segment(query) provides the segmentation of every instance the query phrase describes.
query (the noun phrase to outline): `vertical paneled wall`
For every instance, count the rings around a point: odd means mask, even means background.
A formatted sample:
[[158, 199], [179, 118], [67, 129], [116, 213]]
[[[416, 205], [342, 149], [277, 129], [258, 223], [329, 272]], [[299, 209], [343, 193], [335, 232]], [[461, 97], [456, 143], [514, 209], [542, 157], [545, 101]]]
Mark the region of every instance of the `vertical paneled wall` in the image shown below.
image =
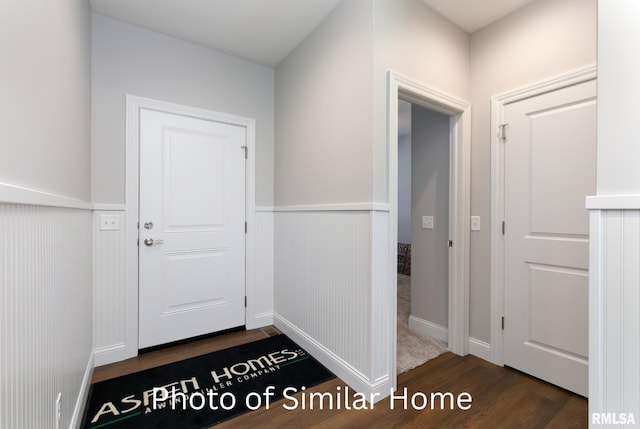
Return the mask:
[[387, 255], [373, 254], [373, 242], [388, 242], [388, 213], [380, 214], [367, 210], [351, 211], [304, 211], [276, 211], [275, 216], [275, 268], [274, 323], [354, 388], [363, 391], [372, 391], [388, 381], [390, 345], [382, 340], [387, 337], [380, 331], [373, 333], [374, 329], [384, 330], [390, 328], [373, 323], [372, 317], [374, 305], [389, 308]]
[[62, 427], [70, 427], [83, 410], [84, 388], [93, 367], [91, 348], [91, 212], [86, 210], [7, 204], [0, 204], [0, 337], [2, 345], [0, 349], [0, 427], [8, 429], [49, 429], [55, 427], [55, 404], [58, 393], [62, 394]]
[[[590, 311], [590, 377], [589, 406], [591, 413], [607, 413], [619, 420], [632, 414], [637, 422], [640, 417], [640, 353], [640, 275], [640, 210], [593, 210], [591, 214]], [[592, 421], [592, 427], [596, 428], [609, 426]]]
[[[93, 220], [93, 282], [94, 286], [93, 303], [94, 322], [93, 327], [93, 344], [97, 366], [123, 360], [125, 355], [125, 314], [126, 309], [125, 280], [125, 212], [116, 210], [110, 211], [94, 211]], [[101, 230], [100, 222], [102, 215], [111, 216], [117, 216], [120, 225], [118, 230]]]
[[255, 265], [255, 285], [256, 291], [254, 299], [256, 304], [250, 307], [254, 310], [250, 313], [247, 313], [247, 328], [265, 326], [273, 324], [273, 302], [274, 280], [274, 215], [271, 208], [258, 208], [256, 211], [255, 223], [256, 234]]
[[[392, 343], [396, 338], [391, 331], [397, 329], [395, 315], [389, 314], [397, 310], [397, 289], [391, 287], [391, 281], [397, 284], [396, 270], [390, 272], [389, 259], [390, 238], [389, 223], [390, 212], [386, 211], [372, 211], [370, 215], [372, 224], [371, 235], [371, 293], [372, 299], [371, 304], [372, 312], [371, 329], [372, 343], [370, 354], [372, 361], [372, 370], [370, 378], [370, 382], [374, 388], [381, 383], [388, 383], [393, 375], [389, 373], [391, 361], [395, 362], [391, 355], [396, 352], [396, 347]], [[384, 396], [390, 391], [386, 389]], [[393, 323], [389, 324], [390, 319]]]

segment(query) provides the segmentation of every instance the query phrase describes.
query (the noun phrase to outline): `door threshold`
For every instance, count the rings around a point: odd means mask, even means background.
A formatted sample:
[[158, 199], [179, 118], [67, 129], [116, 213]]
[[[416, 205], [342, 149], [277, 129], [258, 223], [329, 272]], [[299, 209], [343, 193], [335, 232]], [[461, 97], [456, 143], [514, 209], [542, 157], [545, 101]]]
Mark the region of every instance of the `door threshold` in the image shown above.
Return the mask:
[[235, 332], [247, 330], [245, 324], [237, 327], [227, 329], [211, 333], [201, 335], [158, 345], [139, 349], [137, 354], [142, 354], [152, 352], [169, 348], [199, 341]]

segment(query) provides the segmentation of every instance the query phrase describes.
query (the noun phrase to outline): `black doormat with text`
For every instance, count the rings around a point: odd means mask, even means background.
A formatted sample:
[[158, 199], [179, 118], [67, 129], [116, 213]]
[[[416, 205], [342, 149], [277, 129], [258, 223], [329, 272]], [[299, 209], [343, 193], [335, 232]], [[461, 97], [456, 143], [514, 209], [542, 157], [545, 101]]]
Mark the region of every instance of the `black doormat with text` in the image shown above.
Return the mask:
[[277, 400], [300, 391], [304, 387], [309, 387], [336, 377], [300, 347], [284, 335], [277, 335], [269, 338], [92, 384], [83, 422], [82, 429], [202, 429], [236, 416], [247, 411], [270, 405]]

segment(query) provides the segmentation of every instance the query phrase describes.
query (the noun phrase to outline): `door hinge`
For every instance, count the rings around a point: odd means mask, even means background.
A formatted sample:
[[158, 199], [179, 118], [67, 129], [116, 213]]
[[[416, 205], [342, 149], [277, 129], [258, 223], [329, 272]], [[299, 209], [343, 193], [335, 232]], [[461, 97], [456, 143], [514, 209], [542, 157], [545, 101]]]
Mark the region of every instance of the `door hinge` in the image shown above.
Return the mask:
[[505, 326], [505, 319], [503, 315], [501, 318], [501, 329], [504, 330]]
[[505, 221], [502, 221], [502, 235], [505, 235], [506, 226]]
[[503, 124], [499, 125], [500, 132], [500, 136], [499, 138], [503, 143], [506, 142], [506, 133], [505, 128], [509, 126], [508, 122]]
[[245, 235], [248, 231], [248, 224], [246, 221], [244, 224], [244, 227]]
[[242, 149], [244, 149], [245, 157], [245, 159], [248, 159], [248, 148], [245, 144], [245, 146], [241, 146]]
[[139, 247], [139, 239], [138, 237], [136, 245]]
[[454, 241], [450, 240], [448, 242], [448, 247], [452, 248], [453, 246], [453, 242]]
[[244, 305], [246, 309], [247, 306], [247, 296], [245, 296], [244, 299]]

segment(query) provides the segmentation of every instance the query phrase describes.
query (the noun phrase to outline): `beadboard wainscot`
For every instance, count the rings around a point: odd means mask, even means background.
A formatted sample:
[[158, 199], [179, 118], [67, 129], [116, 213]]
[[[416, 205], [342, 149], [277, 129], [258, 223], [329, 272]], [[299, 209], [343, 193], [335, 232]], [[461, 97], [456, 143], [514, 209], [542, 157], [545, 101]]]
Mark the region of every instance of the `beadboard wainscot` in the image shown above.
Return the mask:
[[[599, 196], [587, 197], [587, 207], [590, 211], [590, 276], [589, 317], [590, 321], [589, 362], [589, 416], [614, 416], [619, 419], [624, 413], [625, 419], [632, 413], [636, 423], [640, 422], [640, 360], [640, 289], [640, 194], [619, 196]], [[609, 426], [594, 422], [590, 427], [597, 428]]]
[[275, 207], [275, 253], [274, 324], [312, 354], [317, 359], [356, 390], [366, 394], [378, 393], [376, 401], [386, 397], [395, 383], [395, 373], [390, 369], [395, 349], [390, 341], [392, 327], [383, 322], [389, 320], [396, 302], [395, 291], [391, 289], [387, 249], [389, 245], [389, 210], [385, 204], [347, 204], [341, 205]]
[[56, 398], [61, 397], [61, 427], [76, 428], [80, 422], [94, 367], [91, 325], [91, 203], [9, 184], [0, 183], [0, 336], [2, 343], [0, 350], [0, 378], [2, 385], [0, 392], [0, 428], [50, 428], [55, 426], [56, 414]]

